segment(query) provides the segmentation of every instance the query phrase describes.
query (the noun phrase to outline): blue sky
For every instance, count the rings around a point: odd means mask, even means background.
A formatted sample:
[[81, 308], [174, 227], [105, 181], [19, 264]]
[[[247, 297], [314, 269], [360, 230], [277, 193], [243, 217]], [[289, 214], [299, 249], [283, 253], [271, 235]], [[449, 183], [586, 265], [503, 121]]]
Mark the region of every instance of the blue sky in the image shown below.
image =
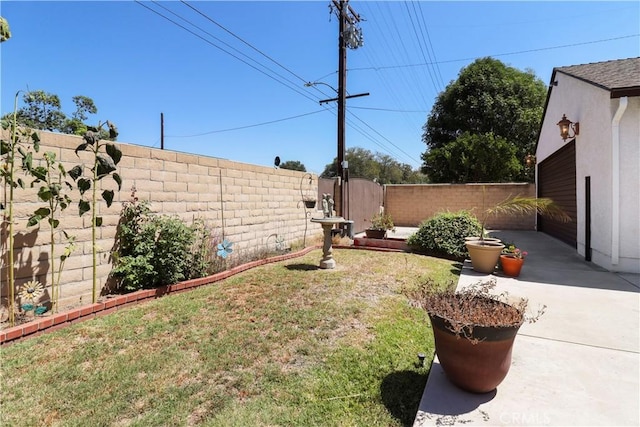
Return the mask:
[[[173, 2], [95, 1], [57, 2], [1, 1], [0, 14], [9, 21], [13, 37], [1, 45], [1, 114], [13, 111], [13, 97], [18, 90], [42, 90], [59, 95], [65, 113], [73, 113], [72, 96], [83, 95], [93, 98], [99, 110], [89, 121], [110, 120], [118, 125], [120, 142], [160, 148], [160, 113], [164, 113], [165, 149], [217, 157], [271, 167], [274, 157], [301, 161], [311, 171], [319, 173], [337, 156], [336, 103], [320, 106], [318, 100], [336, 97], [327, 85], [304, 87], [306, 81], [320, 81], [336, 88], [338, 63], [337, 46], [338, 19], [330, 14], [328, 1], [211, 1]], [[530, 69], [547, 85], [554, 67], [640, 56], [640, 2], [555, 2], [367, 1], [351, 0], [350, 5], [363, 19], [360, 24], [365, 46], [347, 52], [348, 94], [370, 92], [369, 96], [347, 100], [346, 148], [359, 147], [389, 155], [418, 169], [425, 146], [421, 141], [422, 128], [438, 93], [457, 77], [461, 69], [480, 57], [491, 56], [521, 70]]]

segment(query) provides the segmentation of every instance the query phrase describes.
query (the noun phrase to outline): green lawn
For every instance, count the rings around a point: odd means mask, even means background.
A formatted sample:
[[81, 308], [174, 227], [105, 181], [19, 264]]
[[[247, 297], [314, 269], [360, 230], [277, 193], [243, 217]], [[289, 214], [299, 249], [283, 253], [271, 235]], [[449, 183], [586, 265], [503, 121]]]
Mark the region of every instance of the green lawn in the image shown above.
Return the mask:
[[[184, 294], [169, 296], [0, 349], [0, 424], [4, 426], [39, 425], [83, 426], [377, 426], [412, 425], [433, 354], [433, 342], [425, 312], [410, 306], [404, 292], [431, 277], [444, 286], [457, 282], [459, 266], [451, 261], [412, 254], [342, 249], [333, 251], [338, 267], [334, 270], [316, 269], [322, 253], [318, 249], [300, 258], [255, 268], [228, 279]], [[427, 353], [425, 367], [416, 366], [418, 352]]]

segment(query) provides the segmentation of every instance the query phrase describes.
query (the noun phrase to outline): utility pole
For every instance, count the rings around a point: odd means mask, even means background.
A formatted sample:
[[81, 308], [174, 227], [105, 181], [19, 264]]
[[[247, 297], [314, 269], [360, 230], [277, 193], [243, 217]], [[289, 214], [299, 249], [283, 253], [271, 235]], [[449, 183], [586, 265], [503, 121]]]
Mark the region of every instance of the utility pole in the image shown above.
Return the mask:
[[338, 215], [346, 218], [348, 211], [344, 209], [347, 202], [346, 195], [346, 187], [345, 183], [348, 179], [348, 170], [345, 172], [345, 150], [346, 95], [346, 70], [347, 48], [356, 49], [363, 45], [362, 30], [355, 25], [360, 22], [360, 16], [348, 4], [348, 0], [331, 0], [337, 12], [339, 20], [339, 35], [338, 39], [339, 47], [339, 62], [337, 100], [338, 104], [337, 123], [337, 165], [338, 175], [341, 181], [340, 200], [340, 209]]
[[[339, 59], [338, 82], [337, 131], [337, 165], [338, 175], [341, 180], [341, 199], [339, 216], [344, 216], [345, 212], [344, 208], [345, 202], [344, 168], [345, 142], [345, 129], [346, 113], [345, 109], [346, 81], [346, 66], [347, 54], [344, 35], [346, 26], [347, 15], [344, 10], [348, 0], [340, 0], [339, 3]], [[333, 0], [334, 4], [337, 2]]]
[[162, 112], [161, 111], [160, 120], [160, 128], [161, 126], [160, 132], [161, 136], [160, 140], [161, 146], [161, 150], [164, 150], [164, 116]]

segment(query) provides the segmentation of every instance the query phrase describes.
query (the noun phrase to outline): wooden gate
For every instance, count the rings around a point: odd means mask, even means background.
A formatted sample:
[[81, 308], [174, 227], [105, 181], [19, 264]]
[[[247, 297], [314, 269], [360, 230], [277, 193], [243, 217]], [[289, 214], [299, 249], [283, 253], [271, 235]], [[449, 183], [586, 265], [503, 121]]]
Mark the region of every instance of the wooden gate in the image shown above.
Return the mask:
[[[374, 214], [378, 213], [383, 205], [384, 197], [384, 190], [383, 186], [369, 180], [357, 178], [351, 178], [345, 184], [345, 194], [347, 202], [342, 216], [346, 219], [354, 221], [353, 232], [358, 233], [363, 231], [370, 225], [369, 220]], [[319, 178], [318, 185], [318, 200], [322, 200], [322, 195], [327, 193], [332, 194], [336, 204], [336, 211], [340, 212], [342, 204], [341, 195], [341, 189], [336, 179]]]

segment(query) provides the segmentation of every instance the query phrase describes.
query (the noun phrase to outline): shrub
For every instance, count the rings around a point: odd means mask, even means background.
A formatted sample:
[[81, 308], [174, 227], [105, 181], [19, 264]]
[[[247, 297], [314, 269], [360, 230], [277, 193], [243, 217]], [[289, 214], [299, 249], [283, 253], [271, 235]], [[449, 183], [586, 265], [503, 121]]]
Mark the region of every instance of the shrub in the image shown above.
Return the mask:
[[195, 239], [195, 234], [193, 229], [187, 225], [179, 217], [162, 215], [153, 217], [152, 225], [155, 227], [156, 234], [154, 250], [152, 261], [156, 275], [153, 287], [157, 286], [176, 283], [188, 279], [188, 272], [193, 258], [191, 249]]
[[463, 259], [468, 255], [465, 244], [465, 237], [470, 236], [477, 236], [481, 234], [482, 227], [479, 221], [467, 211], [462, 210], [456, 213], [446, 212], [440, 213], [425, 221], [421, 224], [419, 230], [408, 238], [407, 243], [412, 249], [418, 252], [426, 253], [447, 258], [459, 259]]
[[190, 227], [177, 217], [154, 215], [150, 210], [148, 202], [138, 202], [134, 196], [131, 201], [123, 204], [116, 239], [116, 246], [114, 250], [114, 268], [111, 275], [117, 279], [116, 289], [131, 291], [175, 283], [192, 277], [191, 275], [206, 269], [199, 257], [202, 253], [193, 250], [196, 239], [196, 226]]

